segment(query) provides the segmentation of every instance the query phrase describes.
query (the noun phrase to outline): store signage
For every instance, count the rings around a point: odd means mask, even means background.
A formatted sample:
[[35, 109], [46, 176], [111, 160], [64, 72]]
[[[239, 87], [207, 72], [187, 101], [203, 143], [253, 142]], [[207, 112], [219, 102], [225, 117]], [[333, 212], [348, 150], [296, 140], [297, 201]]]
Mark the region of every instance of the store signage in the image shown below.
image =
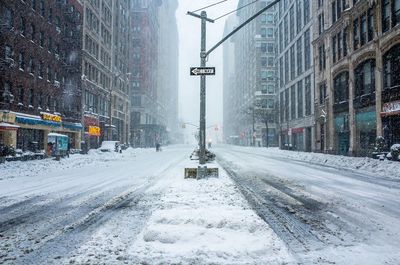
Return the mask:
[[46, 120], [56, 122], [60, 122], [62, 121], [61, 116], [48, 113], [41, 113], [41, 116], [43, 120]]
[[391, 102], [383, 104], [383, 111], [384, 113], [388, 113], [393, 112], [400, 111], [400, 101], [393, 101], [395, 102]]
[[94, 136], [100, 136], [101, 134], [100, 132], [100, 128], [96, 126], [89, 126], [88, 128], [89, 132], [88, 130], [89, 135]]

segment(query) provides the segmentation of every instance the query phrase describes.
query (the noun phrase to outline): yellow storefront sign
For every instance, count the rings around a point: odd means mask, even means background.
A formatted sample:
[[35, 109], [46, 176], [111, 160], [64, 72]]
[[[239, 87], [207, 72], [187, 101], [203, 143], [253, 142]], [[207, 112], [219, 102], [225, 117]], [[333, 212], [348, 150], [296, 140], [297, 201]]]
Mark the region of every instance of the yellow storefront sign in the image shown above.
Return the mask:
[[61, 116], [56, 115], [48, 113], [42, 113], [41, 115], [43, 120], [53, 121], [56, 122], [60, 122], [62, 121]]
[[94, 136], [100, 136], [100, 128], [96, 126], [90, 126], [88, 127], [89, 131], [88, 130], [89, 135]]

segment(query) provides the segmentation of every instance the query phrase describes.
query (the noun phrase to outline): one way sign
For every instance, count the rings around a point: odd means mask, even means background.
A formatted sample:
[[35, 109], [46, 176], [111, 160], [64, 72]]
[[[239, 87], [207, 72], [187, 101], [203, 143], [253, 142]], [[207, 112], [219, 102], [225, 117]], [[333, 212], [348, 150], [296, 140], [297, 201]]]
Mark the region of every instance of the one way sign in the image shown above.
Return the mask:
[[194, 76], [205, 75], [215, 75], [215, 67], [191, 67], [190, 70], [190, 75]]

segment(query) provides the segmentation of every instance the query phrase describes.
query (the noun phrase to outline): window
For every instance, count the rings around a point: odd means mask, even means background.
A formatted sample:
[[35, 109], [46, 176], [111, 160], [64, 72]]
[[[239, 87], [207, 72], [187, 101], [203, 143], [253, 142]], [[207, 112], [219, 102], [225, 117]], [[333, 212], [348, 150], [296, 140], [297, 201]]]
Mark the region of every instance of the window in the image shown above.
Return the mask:
[[367, 41], [367, 23], [366, 16], [365, 14], [360, 17], [360, 43], [362, 47]]
[[27, 71], [30, 73], [34, 73], [34, 66], [33, 57], [30, 57], [29, 59]]
[[322, 34], [324, 31], [324, 13], [322, 13], [318, 16], [319, 26], [319, 34]]
[[35, 27], [33, 23], [31, 23], [30, 28], [31, 40], [34, 41], [35, 39], [35, 33], [36, 35]]
[[290, 40], [293, 40], [294, 38], [295, 27], [294, 20], [294, 6], [293, 4], [289, 11], [289, 19], [290, 23], [289, 28]]
[[382, 3], [382, 31], [385, 32], [389, 30], [390, 28], [391, 9], [390, 4], [390, 0], [383, 0]]
[[18, 103], [19, 103], [23, 104], [24, 102], [24, 88], [21, 86], [19, 86], [18, 89]]
[[49, 8], [48, 21], [50, 23], [52, 23], [53, 19], [53, 15], [52, 8]]
[[34, 90], [31, 88], [29, 91], [29, 104], [30, 106], [34, 106]]
[[5, 19], [5, 23], [8, 28], [12, 28], [14, 25], [14, 15], [12, 10], [8, 8], [5, 8], [5, 13], [4, 17]]
[[344, 57], [347, 56], [348, 52], [347, 41], [348, 35], [347, 30], [348, 32], [348, 27], [346, 27], [343, 31], [343, 39], [342, 37], [343, 43], [343, 55]]
[[358, 18], [354, 20], [353, 25], [353, 34], [354, 50], [356, 50], [360, 47], [359, 46], [360, 41], [359, 34]]
[[21, 35], [25, 35], [26, 33], [26, 22], [24, 17], [20, 17], [20, 26], [19, 30]]
[[304, 25], [306, 25], [310, 20], [310, 0], [304, 0]]
[[44, 0], [40, 0], [40, 15], [43, 17], [45, 17], [45, 9]]
[[304, 117], [303, 116], [303, 82], [301, 79], [297, 84], [297, 93], [298, 97], [297, 104], [297, 110], [298, 118]]
[[32, 0], [32, 9], [35, 10], [36, 10], [36, 0]]
[[305, 78], [305, 115], [307, 116], [311, 115], [311, 101], [312, 97], [311, 92], [311, 77], [310, 75]]
[[297, 34], [299, 34], [301, 30], [302, 26], [302, 14], [301, 5], [301, 1], [296, 1], [296, 22]]
[[325, 46], [323, 43], [320, 47], [319, 45], [319, 70], [321, 71], [325, 70], [326, 66], [325, 48]]
[[291, 104], [290, 102], [291, 107], [290, 105], [291, 111], [291, 118], [292, 120], [296, 118], [296, 99], [295, 95], [296, 89], [294, 84], [293, 86], [291, 86], [290, 90]]
[[12, 59], [12, 47], [8, 45], [6, 45], [5, 48], [5, 59]]
[[39, 40], [41, 48], [42, 47], [44, 47], [44, 42], [45, 40], [44, 33], [42, 30], [40, 33], [40, 40]]
[[327, 95], [326, 87], [326, 83], [324, 82], [319, 85], [319, 102], [321, 105], [325, 104], [325, 100]]
[[51, 52], [52, 52], [53, 46], [53, 44], [52, 37], [49, 37], [48, 40], [48, 51]]
[[305, 64], [305, 70], [308, 70], [310, 67], [311, 69], [311, 51], [310, 34], [310, 30], [308, 29], [304, 34], [304, 46]]
[[275, 92], [275, 90], [274, 85], [270, 85], [272, 84], [268, 85], [267, 84], [267, 88], [268, 94], [274, 94]]
[[303, 71], [303, 62], [302, 58], [303, 58], [302, 44], [302, 40], [301, 35], [299, 39], [298, 39], [296, 44], [297, 48], [297, 75], [301, 75]]
[[349, 92], [349, 88], [348, 79], [349, 75], [347, 71], [339, 74], [334, 78], [334, 103], [337, 104], [339, 103], [348, 101]]
[[295, 65], [296, 60], [295, 59], [295, 45], [293, 44], [290, 49], [290, 78], [292, 81], [295, 77], [296, 72]]
[[21, 70], [25, 70], [25, 56], [24, 52], [20, 52], [19, 55], [19, 69]]
[[383, 56], [384, 74], [384, 88], [392, 87], [400, 85], [400, 45], [398, 44], [392, 48]]
[[375, 74], [374, 76], [375, 68], [375, 61], [373, 60], [367, 60], [358, 66], [355, 70], [355, 96], [358, 97], [367, 94], [369, 94], [375, 91]]
[[41, 62], [39, 62], [38, 68], [38, 72], [39, 78], [43, 78], [44, 71], [43, 73], [44, 70], [43, 67], [43, 63]]
[[285, 68], [284, 73], [285, 79], [285, 83], [286, 85], [289, 81], [289, 53], [290, 52], [286, 51], [285, 56]]

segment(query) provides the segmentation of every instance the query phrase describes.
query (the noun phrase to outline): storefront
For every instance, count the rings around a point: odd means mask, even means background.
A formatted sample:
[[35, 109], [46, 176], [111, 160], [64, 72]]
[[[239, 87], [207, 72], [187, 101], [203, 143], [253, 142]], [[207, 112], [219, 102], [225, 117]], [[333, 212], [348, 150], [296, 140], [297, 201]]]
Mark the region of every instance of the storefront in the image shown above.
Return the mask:
[[85, 130], [83, 131], [85, 132], [84, 139], [89, 149], [99, 148], [100, 144], [100, 137], [101, 137], [103, 133], [100, 127], [100, 124], [99, 117], [93, 115], [85, 114], [84, 119], [84, 126]]
[[394, 144], [399, 143], [400, 143], [400, 100], [396, 101], [395, 101], [383, 104], [381, 115], [382, 117], [383, 136], [385, 139], [388, 147], [389, 147]]
[[7, 113], [2, 113], [2, 123], [9, 124], [6, 126], [2, 126], [0, 137], [0, 141], [4, 142], [4, 144], [13, 146], [24, 151], [28, 150], [31, 151], [46, 150], [47, 146], [47, 137], [50, 132], [62, 133], [70, 136], [71, 142], [71, 148], [79, 149], [80, 147], [82, 125], [79, 123], [73, 123], [63, 122], [61, 116], [49, 113], [42, 112], [40, 116], [13, 112], [9, 112]]
[[376, 137], [376, 113], [374, 109], [370, 109], [363, 112], [356, 113], [355, 117], [356, 127], [356, 155], [363, 156], [368, 156], [374, 150]]
[[335, 118], [335, 131], [336, 153], [342, 155], [348, 155], [350, 144], [350, 140], [349, 119], [349, 114], [347, 113], [340, 113], [342, 114], [338, 114]]

